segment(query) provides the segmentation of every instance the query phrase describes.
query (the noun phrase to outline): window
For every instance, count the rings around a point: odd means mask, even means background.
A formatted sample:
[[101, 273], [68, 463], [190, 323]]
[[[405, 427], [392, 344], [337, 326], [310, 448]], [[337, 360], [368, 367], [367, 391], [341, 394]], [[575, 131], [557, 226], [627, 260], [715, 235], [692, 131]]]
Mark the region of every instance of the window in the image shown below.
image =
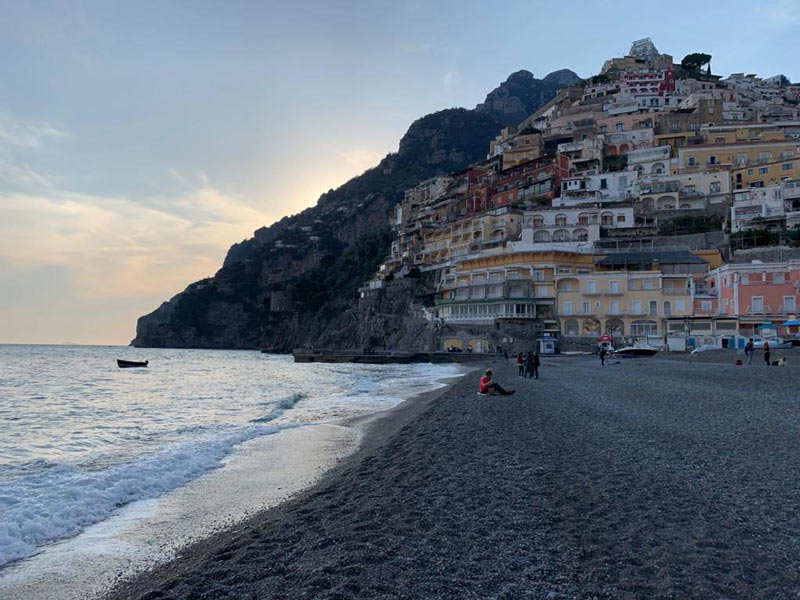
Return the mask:
[[693, 166], [697, 165], [697, 162], [696, 157], [692, 156], [689, 156], [687, 160], [687, 165], [689, 166]]
[[781, 284], [785, 283], [785, 274], [783, 273], [773, 273], [773, 283], [777, 284]]
[[769, 168], [767, 167], [760, 167], [759, 170], [759, 174], [767, 174], [769, 170]]
[[719, 182], [711, 182], [710, 185], [710, 193], [714, 194], [719, 193], [720, 193], [721, 189], [721, 183]]
[[689, 131], [697, 131], [699, 128], [699, 124], [697, 123], [691, 122], [693, 123], [689, 123], [688, 128]]
[[641, 301], [638, 300], [634, 301], [633, 300], [632, 309], [633, 314], [638, 315], [642, 314], [642, 305]]
[[591, 302], [587, 301], [582, 302], [582, 310], [583, 314], [587, 315], [591, 314]]
[[566, 215], [560, 214], [555, 216], [555, 225], [558, 226], [563, 227], [567, 225], [567, 219]]
[[657, 323], [653, 321], [633, 321], [631, 324], [631, 335], [642, 335], [657, 334], [658, 332]]
[[753, 296], [751, 299], [751, 312], [760, 313], [764, 311], [763, 296]]
[[587, 293], [591, 293], [592, 294], [596, 293], [596, 282], [594, 281], [587, 281]]
[[615, 127], [617, 133], [618, 132], [622, 132], [623, 130], [623, 123], [617, 123]]
[[724, 137], [719, 137], [715, 138], [715, 144], [725, 144], [726, 141]]
[[585, 213], [580, 213], [578, 217], [578, 224], [583, 226], [588, 225], [589, 221], [589, 216]]
[[609, 304], [610, 309], [609, 310], [609, 314], [617, 315], [620, 314], [619, 311], [619, 302], [617, 301], [611, 301]]
[[571, 315], [572, 313], [572, 301], [564, 301], [563, 304], [563, 314], [567, 315]]
[[649, 315], [652, 316], [657, 316], [658, 314], [658, 303], [656, 300], [653, 300], [649, 301]]
[[605, 178], [604, 178], [600, 180], [600, 188], [601, 190], [608, 189], [608, 180]]
[[675, 308], [677, 312], [681, 312], [685, 311], [685, 302], [683, 299], [679, 299], [675, 301]]
[[619, 291], [619, 282], [617, 281], [609, 281], [609, 292], [612, 293], [618, 293]]
[[796, 312], [796, 298], [793, 294], [789, 296], [783, 296], [783, 308], [784, 312], [788, 313], [792, 313]]
[[786, 171], [787, 170], [792, 170], [793, 168], [793, 163], [784, 163], [782, 166], [782, 170]]
[[743, 153], [739, 153], [737, 157], [737, 162], [740, 164], [746, 164], [747, 162], [747, 154]]
[[749, 283], [749, 275], [747, 274], [744, 274], [740, 275], [740, 284], [743, 285], [748, 285]]
[[650, 279], [644, 279], [643, 282], [643, 289], [648, 290], [652, 290], [653, 288], [653, 281]]
[[669, 129], [671, 133], [676, 133], [680, 132], [681, 128], [680, 127], [680, 123], [676, 122], [671, 122], [670, 125]]
[[748, 175], [754, 175], [754, 169], [750, 168], [752, 169], [748, 169], [747, 172]]
[[701, 308], [703, 312], [710, 312], [712, 309], [712, 302], [709, 300], [702, 300], [701, 303]]
[[772, 153], [768, 152], [764, 151], [765, 152], [759, 152], [759, 162], [763, 162], [761, 163], [767, 162], [770, 158]]
[[668, 317], [672, 315], [671, 302], [669, 301], [664, 301], [664, 315]]
[[602, 133], [606, 133], [607, 131], [607, 126], [605, 125], [601, 125], [599, 128], [599, 132]]
[[718, 164], [718, 160], [717, 156], [713, 155], [710, 155], [708, 159], [708, 164], [714, 165], [712, 164]]
[[626, 222], [626, 218], [625, 215], [618, 215], [617, 217], [617, 221], [618, 223], [622, 223]]

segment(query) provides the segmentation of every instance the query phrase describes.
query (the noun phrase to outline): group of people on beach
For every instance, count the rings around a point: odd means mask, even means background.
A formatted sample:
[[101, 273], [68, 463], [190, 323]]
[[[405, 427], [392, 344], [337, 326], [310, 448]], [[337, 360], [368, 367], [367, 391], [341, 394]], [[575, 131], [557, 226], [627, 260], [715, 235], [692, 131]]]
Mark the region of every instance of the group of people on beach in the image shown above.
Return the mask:
[[[784, 366], [787, 362], [785, 357], [778, 360], [773, 363], [771, 360], [771, 350], [768, 341], [764, 341], [763, 347], [764, 355], [764, 359], [766, 366]], [[753, 338], [749, 338], [749, 339], [745, 346], [744, 351], [748, 365], [752, 364], [753, 355], [755, 354], [755, 346]]]
[[541, 362], [539, 353], [535, 350], [531, 350], [526, 353], [520, 352], [517, 354], [516, 361], [518, 368], [518, 376], [523, 378], [534, 379], [539, 379], [539, 369]]

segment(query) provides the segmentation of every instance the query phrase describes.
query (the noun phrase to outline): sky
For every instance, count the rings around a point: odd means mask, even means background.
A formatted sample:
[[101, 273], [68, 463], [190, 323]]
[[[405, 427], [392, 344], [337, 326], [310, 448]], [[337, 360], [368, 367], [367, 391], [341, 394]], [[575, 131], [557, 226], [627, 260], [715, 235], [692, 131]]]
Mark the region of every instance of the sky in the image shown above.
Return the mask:
[[650, 36], [659, 49], [679, 59], [695, 51], [711, 53], [714, 73], [786, 74], [792, 81], [800, 81], [800, 1], [789, 0], [712, 2], [676, 1], [647, 10], [638, 2], [612, 1], [425, 2], [367, 1], [164, 1], [0, 0], [0, 343], [75, 343], [126, 344], [134, 337], [136, 320], [198, 279], [215, 274], [229, 246], [250, 236], [255, 229], [315, 204], [319, 195], [357, 175], [397, 148], [398, 141], [413, 120], [432, 111], [455, 106], [473, 107], [512, 72], [524, 68], [539, 76], [567, 67], [584, 77], [597, 73], [606, 58], [626, 55], [632, 40]]

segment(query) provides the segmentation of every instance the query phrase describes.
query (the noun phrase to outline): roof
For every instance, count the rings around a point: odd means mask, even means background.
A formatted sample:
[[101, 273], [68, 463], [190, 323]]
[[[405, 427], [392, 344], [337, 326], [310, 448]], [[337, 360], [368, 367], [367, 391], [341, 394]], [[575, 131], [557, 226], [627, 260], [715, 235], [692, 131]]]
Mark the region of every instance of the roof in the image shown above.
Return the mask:
[[605, 266], [609, 267], [634, 265], [641, 266], [648, 266], [652, 264], [653, 260], [657, 260], [662, 264], [709, 264], [688, 250], [673, 250], [671, 251], [645, 251], [614, 253], [605, 256], [596, 263], [599, 266]]

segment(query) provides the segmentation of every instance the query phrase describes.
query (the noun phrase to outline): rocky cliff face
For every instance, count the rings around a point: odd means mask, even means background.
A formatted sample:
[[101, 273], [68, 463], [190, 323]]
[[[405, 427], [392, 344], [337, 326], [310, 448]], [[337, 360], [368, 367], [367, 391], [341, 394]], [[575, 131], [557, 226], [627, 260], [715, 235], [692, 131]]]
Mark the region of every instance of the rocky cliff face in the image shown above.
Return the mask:
[[[473, 110], [458, 108], [436, 112], [416, 120], [400, 141], [398, 152], [387, 155], [377, 166], [320, 197], [316, 206], [255, 231], [253, 237], [231, 246], [222, 267], [213, 277], [190, 284], [184, 291], [139, 320], [133, 345], [143, 347], [249, 348], [265, 347], [281, 351], [304, 345], [357, 347], [368, 337], [373, 345], [409, 344], [414, 325], [381, 338], [377, 324], [381, 319], [364, 320], [355, 310], [355, 292], [360, 283], [370, 278], [388, 250], [391, 240], [388, 224], [389, 213], [408, 188], [431, 176], [460, 170], [486, 156], [490, 140], [506, 125], [518, 123], [553, 96], [568, 78], [565, 71], [554, 72], [555, 80], [538, 80], [528, 71], [518, 71], [486, 97], [486, 101]], [[401, 299], [396, 311], [406, 310], [411, 301]]]

